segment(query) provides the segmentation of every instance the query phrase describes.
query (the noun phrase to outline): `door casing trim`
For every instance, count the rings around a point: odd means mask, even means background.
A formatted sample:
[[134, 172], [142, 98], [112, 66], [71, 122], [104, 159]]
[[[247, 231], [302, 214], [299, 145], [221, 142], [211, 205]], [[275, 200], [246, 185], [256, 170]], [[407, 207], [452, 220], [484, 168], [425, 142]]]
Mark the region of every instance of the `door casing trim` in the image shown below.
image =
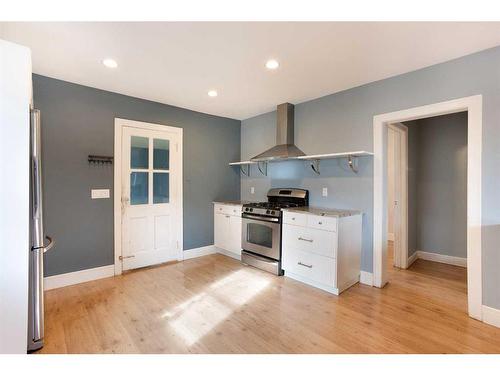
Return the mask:
[[465, 111], [468, 113], [468, 128], [467, 143], [468, 147], [467, 174], [467, 260], [468, 310], [469, 316], [482, 321], [482, 243], [481, 239], [482, 219], [481, 195], [482, 191], [482, 95], [471, 96], [374, 116], [373, 120], [374, 134], [374, 195], [373, 218], [373, 264], [374, 286], [382, 288], [387, 281], [386, 276], [387, 250], [386, 240], [387, 230], [387, 149], [386, 141], [388, 124], [407, 121]]
[[177, 235], [178, 239], [177, 260], [183, 260], [183, 129], [179, 127], [137, 121], [119, 118], [115, 118], [114, 129], [114, 192], [113, 196], [114, 208], [114, 274], [119, 276], [122, 272], [122, 264], [119, 258], [122, 254], [122, 217], [121, 206], [122, 184], [122, 131], [123, 127], [129, 127], [163, 132], [176, 133], [179, 137], [179, 146], [180, 159], [178, 185], [179, 199], [178, 211], [175, 215], [181, 219], [178, 222], [178, 231]]

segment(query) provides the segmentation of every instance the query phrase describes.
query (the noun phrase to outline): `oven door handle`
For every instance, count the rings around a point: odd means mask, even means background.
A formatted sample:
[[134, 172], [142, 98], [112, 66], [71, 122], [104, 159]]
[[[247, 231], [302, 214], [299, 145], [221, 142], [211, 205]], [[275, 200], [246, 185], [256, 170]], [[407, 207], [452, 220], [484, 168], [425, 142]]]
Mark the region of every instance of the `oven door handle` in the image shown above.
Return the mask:
[[278, 223], [279, 222], [279, 218], [271, 217], [265, 217], [256, 215], [248, 214], [244, 213], [243, 215], [242, 213], [242, 218], [254, 219], [254, 220], [270, 222], [274, 222]]

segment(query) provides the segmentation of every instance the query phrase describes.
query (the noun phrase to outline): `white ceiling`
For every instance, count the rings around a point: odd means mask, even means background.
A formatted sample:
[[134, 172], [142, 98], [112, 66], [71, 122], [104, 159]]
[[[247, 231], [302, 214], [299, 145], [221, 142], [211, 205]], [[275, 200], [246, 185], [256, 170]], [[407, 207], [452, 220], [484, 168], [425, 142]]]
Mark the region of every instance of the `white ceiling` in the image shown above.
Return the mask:
[[[298, 103], [357, 86], [445, 61], [495, 46], [500, 44], [500, 23], [339, 23], [203, 23], [164, 22], [160, 23], [4, 23], [0, 28], [3, 38], [28, 46], [32, 49], [34, 72], [63, 80], [203, 112], [238, 119], [245, 119], [274, 109], [277, 104], [284, 102]], [[269, 71], [263, 66], [268, 58], [276, 58], [281, 65], [277, 71]], [[112, 56], [118, 63], [118, 68], [113, 70], [103, 67], [101, 60]], [[207, 97], [208, 89], [216, 89], [220, 95], [216, 98]]]

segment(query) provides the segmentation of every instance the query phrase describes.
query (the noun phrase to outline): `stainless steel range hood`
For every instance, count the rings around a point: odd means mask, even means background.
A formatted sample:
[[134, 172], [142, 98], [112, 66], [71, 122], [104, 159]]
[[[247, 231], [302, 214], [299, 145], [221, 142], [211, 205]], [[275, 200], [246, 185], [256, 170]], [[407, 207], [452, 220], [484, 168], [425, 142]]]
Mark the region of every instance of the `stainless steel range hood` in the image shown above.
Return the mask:
[[275, 146], [260, 154], [252, 158], [251, 161], [273, 161], [287, 159], [292, 159], [306, 154], [294, 145], [294, 105], [288, 103], [284, 103], [277, 106], [277, 118], [276, 141], [276, 146]]

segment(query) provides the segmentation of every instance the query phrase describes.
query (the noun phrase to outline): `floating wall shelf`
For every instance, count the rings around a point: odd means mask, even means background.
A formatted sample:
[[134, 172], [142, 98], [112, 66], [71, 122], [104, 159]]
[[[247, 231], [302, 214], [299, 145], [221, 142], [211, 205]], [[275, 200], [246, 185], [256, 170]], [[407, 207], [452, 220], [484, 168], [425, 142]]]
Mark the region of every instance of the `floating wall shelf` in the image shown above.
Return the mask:
[[[307, 155], [294, 158], [280, 160], [280, 159], [273, 160], [269, 162], [276, 162], [292, 160], [303, 160], [310, 161], [311, 167], [315, 173], [319, 175], [320, 173], [319, 164], [320, 166], [320, 160], [327, 159], [331, 159], [346, 158], [348, 162], [348, 165], [354, 173], [358, 173], [357, 162], [359, 157], [373, 156], [373, 153], [365, 151], [355, 151], [351, 152], [333, 153], [327, 154]], [[239, 162], [228, 163], [231, 166], [239, 166], [242, 173], [248, 176], [250, 175], [250, 165], [257, 164], [259, 170], [262, 174], [267, 176], [267, 162], [243, 161]]]
[[239, 162], [233, 162], [228, 164], [231, 166], [239, 166], [240, 168], [241, 173], [242, 173], [247, 176], [250, 176], [250, 165], [258, 163], [251, 161], [241, 161]]
[[316, 174], [320, 175], [319, 165], [321, 160], [326, 159], [347, 158], [349, 166], [354, 173], [358, 173], [357, 164], [358, 157], [373, 156], [373, 153], [365, 151], [354, 151], [352, 152], [347, 152], [326, 154], [322, 154], [301, 156], [296, 159], [303, 160], [309, 160], [311, 163], [311, 167]]

